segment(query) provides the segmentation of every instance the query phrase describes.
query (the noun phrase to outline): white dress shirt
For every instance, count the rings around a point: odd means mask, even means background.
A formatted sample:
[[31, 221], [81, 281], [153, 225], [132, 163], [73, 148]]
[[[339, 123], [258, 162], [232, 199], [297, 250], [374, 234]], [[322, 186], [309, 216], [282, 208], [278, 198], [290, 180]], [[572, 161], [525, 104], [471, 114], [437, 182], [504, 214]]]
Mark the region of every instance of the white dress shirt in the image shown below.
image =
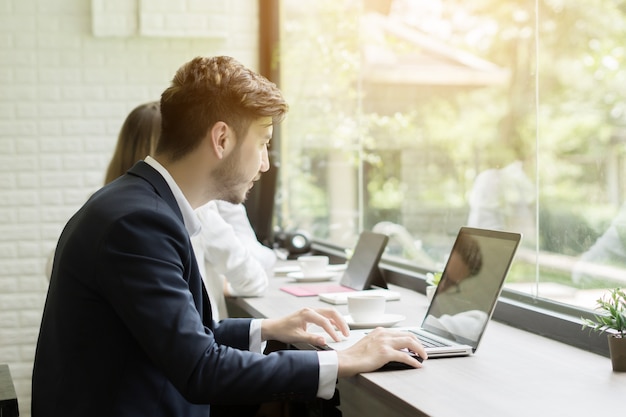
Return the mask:
[[[200, 234], [207, 274], [218, 275], [221, 283], [225, 277], [228, 287], [228, 294], [235, 296], [258, 296], [263, 294], [268, 284], [268, 271], [271, 275], [275, 259], [273, 251], [265, 247], [257, 249], [261, 244], [257, 241], [251, 226], [247, 222], [247, 228], [254, 238], [245, 237], [242, 231], [246, 225], [240, 223], [244, 220], [239, 217], [231, 215], [226, 219], [218, 208], [218, 202], [214, 200], [197, 209], [196, 213], [202, 225]], [[231, 204], [235, 210], [239, 207]], [[260, 262], [264, 260], [265, 266]], [[240, 212], [245, 217], [245, 212]], [[220, 202], [226, 204], [230, 203]]]

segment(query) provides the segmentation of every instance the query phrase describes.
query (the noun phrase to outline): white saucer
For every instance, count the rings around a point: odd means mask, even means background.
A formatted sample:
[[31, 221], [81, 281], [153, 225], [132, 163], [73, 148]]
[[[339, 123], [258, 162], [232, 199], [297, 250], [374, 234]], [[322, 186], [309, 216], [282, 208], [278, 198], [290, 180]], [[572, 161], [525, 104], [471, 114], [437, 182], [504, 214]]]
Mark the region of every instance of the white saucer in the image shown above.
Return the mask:
[[345, 264], [329, 264], [327, 267], [327, 271], [339, 272], [343, 271], [347, 269], [347, 263], [343, 263]]
[[407, 318], [403, 315], [397, 314], [386, 314], [377, 322], [366, 323], [364, 322], [354, 323], [351, 316], [349, 315], [344, 316], [344, 318], [351, 329], [366, 329], [378, 327], [391, 327]]
[[274, 274], [279, 275], [284, 275], [289, 273], [294, 272], [300, 271], [300, 267], [296, 264], [292, 265], [284, 265], [278, 266], [274, 268]]
[[[292, 265], [281, 265], [274, 268], [274, 275], [286, 275], [293, 272], [300, 272], [300, 267], [296, 263]], [[347, 264], [329, 264], [326, 270], [329, 273], [335, 273], [344, 271], [347, 267]]]
[[319, 275], [311, 276], [304, 276], [302, 272], [291, 272], [287, 273], [287, 277], [292, 278], [299, 282], [314, 282], [327, 281], [337, 276], [337, 272], [326, 272]]

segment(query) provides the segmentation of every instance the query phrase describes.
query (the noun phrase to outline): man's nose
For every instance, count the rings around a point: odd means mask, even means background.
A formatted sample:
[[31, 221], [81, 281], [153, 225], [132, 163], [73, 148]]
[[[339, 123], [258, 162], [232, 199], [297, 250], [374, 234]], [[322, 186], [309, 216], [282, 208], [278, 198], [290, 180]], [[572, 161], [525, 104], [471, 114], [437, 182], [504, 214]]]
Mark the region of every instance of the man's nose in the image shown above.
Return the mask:
[[262, 153], [262, 155], [260, 169], [261, 172], [266, 172], [270, 169], [270, 164], [268, 152], [267, 148], [265, 148]]

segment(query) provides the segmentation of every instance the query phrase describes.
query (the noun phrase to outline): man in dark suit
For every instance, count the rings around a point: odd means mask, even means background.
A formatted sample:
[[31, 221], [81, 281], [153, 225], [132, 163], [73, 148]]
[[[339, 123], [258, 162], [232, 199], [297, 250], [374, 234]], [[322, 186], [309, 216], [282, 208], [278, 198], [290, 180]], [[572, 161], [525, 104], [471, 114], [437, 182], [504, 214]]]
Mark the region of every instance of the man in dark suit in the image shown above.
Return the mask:
[[281, 122], [288, 107], [276, 86], [229, 57], [196, 58], [181, 67], [161, 97], [162, 133], [155, 155], [137, 163], [128, 173], [99, 190], [70, 220], [59, 238], [37, 347], [33, 374], [32, 417], [59, 416], [205, 417], [210, 414], [209, 404], [259, 403], [281, 399], [331, 398], [336, 378], [377, 369], [388, 361], [400, 361], [419, 368], [420, 363], [398, 349], [407, 348], [427, 357], [417, 339], [403, 332], [378, 329], [349, 350], [341, 352], [284, 351], [263, 355], [259, 353], [263, 340], [324, 344], [323, 338], [306, 332], [307, 322], [319, 325], [337, 340], [337, 330], [347, 336], [348, 327], [336, 309], [304, 309], [285, 317], [260, 320], [228, 319], [215, 324], [189, 238], [201, 228], [193, 210], [214, 198], [240, 204], [257, 179], [269, 168], [267, 150], [274, 124]]

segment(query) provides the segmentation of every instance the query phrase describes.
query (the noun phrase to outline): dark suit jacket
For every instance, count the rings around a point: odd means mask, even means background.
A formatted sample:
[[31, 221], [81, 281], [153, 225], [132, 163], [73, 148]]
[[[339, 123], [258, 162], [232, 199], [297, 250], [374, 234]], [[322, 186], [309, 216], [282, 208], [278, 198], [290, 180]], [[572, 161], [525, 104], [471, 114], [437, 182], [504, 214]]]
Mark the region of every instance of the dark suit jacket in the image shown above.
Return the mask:
[[274, 353], [266, 356], [248, 351], [250, 319], [227, 319], [218, 324], [212, 321], [210, 307], [180, 210], [168, 185], [160, 174], [146, 163], [140, 161], [125, 175], [95, 193], [67, 224], [58, 242], [35, 358], [32, 386], [32, 416], [92, 417], [103, 416], [157, 417], [162, 416], [188, 417], [209, 415], [209, 404], [260, 402], [286, 398], [315, 399], [320, 372], [316, 352], [288, 351]]

